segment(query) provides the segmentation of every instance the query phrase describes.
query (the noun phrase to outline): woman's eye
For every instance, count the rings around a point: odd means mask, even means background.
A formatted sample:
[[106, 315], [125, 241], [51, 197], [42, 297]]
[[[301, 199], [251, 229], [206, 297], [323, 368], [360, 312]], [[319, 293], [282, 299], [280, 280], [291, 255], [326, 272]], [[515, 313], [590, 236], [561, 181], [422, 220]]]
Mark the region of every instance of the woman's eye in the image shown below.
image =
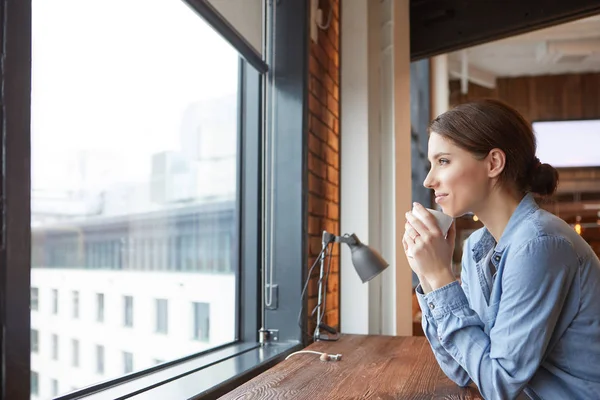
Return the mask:
[[438, 162], [440, 165], [444, 165], [449, 163], [449, 160], [445, 159], [441, 158], [443, 159], [439, 159]]

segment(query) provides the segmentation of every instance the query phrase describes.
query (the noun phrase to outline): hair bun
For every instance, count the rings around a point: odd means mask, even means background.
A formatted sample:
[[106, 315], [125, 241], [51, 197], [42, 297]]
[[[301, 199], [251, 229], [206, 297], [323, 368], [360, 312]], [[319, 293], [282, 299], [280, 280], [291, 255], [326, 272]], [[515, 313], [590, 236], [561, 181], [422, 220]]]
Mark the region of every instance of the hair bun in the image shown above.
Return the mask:
[[532, 170], [530, 187], [532, 192], [544, 196], [548, 196], [554, 194], [558, 185], [559, 175], [557, 169], [546, 163], [541, 164], [536, 157], [536, 164]]

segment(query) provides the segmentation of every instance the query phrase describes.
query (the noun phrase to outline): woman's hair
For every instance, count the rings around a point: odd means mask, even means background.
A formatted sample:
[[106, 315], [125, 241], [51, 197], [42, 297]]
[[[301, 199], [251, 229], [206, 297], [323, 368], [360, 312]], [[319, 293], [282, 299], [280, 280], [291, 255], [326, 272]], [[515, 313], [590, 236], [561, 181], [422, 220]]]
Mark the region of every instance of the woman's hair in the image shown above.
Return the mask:
[[480, 100], [460, 105], [442, 114], [432, 121], [430, 125], [430, 132], [434, 132], [451, 141], [458, 146], [470, 152], [478, 159], [484, 159], [493, 148], [501, 149], [506, 155], [505, 167], [500, 176], [500, 183], [514, 183], [516, 189], [522, 192], [533, 192], [544, 196], [551, 195], [555, 192], [558, 182], [558, 171], [549, 164], [542, 164], [536, 156], [536, 140], [531, 125], [525, 120], [521, 114], [511, 107], [497, 100]]

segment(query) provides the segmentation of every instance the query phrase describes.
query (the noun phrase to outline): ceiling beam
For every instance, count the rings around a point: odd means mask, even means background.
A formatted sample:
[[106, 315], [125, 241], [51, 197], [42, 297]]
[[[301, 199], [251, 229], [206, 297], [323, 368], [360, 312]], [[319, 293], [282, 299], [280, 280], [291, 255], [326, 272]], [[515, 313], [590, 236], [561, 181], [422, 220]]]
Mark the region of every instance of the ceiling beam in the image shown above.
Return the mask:
[[413, 61], [500, 39], [571, 21], [600, 13], [600, 0], [590, 0], [549, 1], [545, 0], [512, 1], [500, 0], [478, 1], [450, 0], [411, 0], [410, 5], [410, 39], [411, 57]]
[[[491, 89], [496, 89], [496, 77], [493, 73], [469, 64], [467, 70], [467, 74], [466, 78], [472, 83]], [[464, 74], [462, 63], [461, 61], [453, 60], [449, 60], [448, 65], [449, 74], [451, 79], [462, 79]]]

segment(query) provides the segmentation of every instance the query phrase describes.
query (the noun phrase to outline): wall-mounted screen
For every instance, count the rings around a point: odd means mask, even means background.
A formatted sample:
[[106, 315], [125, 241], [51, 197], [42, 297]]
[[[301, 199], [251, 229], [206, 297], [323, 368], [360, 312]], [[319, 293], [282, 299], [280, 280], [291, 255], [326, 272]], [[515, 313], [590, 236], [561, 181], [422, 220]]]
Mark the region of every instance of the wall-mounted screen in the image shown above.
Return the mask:
[[596, 167], [600, 166], [600, 120], [572, 120], [570, 121], [555, 121], [533, 122], [533, 129], [536, 134], [537, 142], [537, 155], [541, 162], [550, 164], [555, 167]]

